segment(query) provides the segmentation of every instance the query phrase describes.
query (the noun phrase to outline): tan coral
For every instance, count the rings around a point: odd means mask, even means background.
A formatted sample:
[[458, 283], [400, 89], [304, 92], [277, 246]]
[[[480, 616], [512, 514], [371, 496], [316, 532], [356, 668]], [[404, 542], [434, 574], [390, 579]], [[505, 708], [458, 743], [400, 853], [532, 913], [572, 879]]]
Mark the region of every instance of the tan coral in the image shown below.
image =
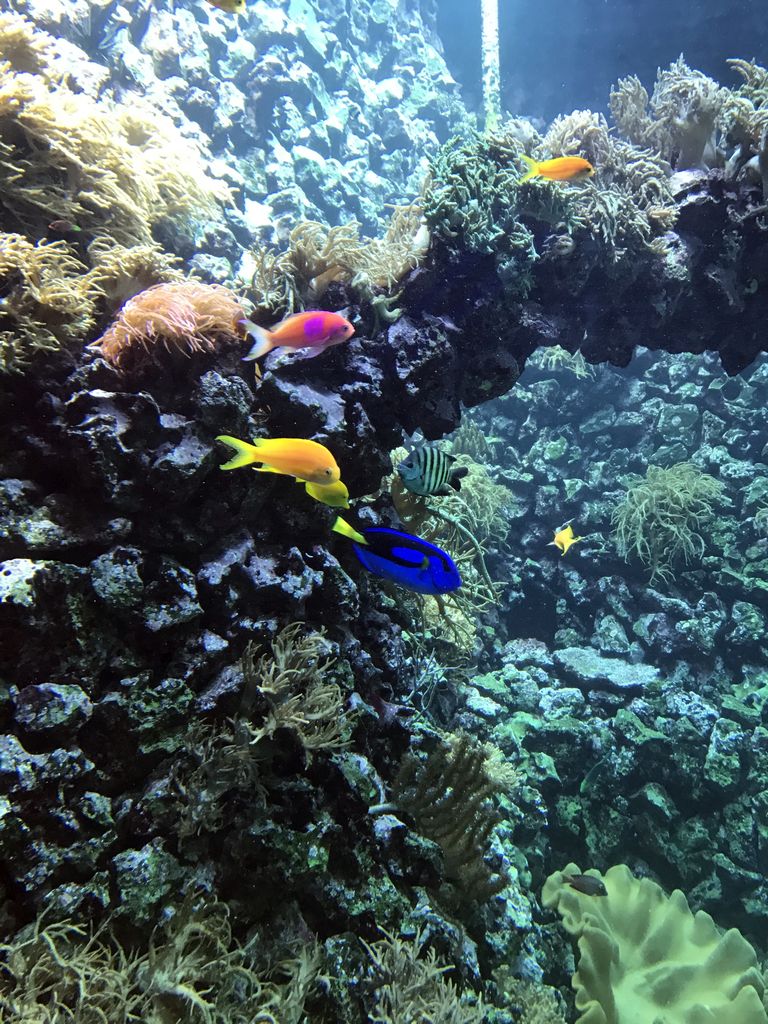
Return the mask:
[[111, 314], [132, 297], [154, 285], [164, 283], [179, 282], [185, 279], [179, 267], [182, 260], [165, 252], [155, 243], [127, 247], [117, 244], [106, 238], [94, 240], [88, 248], [88, 254], [93, 270], [93, 276], [104, 293], [107, 308]]
[[592, 869], [587, 874], [602, 878], [608, 896], [589, 896], [570, 887], [565, 878], [583, 873], [573, 862], [548, 878], [541, 893], [544, 906], [558, 911], [569, 934], [578, 938], [580, 960], [572, 980], [579, 1024], [642, 1024], [663, 1019], [666, 1024], [698, 1024], [710, 1020], [722, 1024], [766, 1024], [768, 1018], [762, 1004], [763, 984], [754, 949], [735, 928], [723, 933], [706, 912], [692, 913], [683, 892], [676, 890], [669, 896], [651, 879], [634, 877], [625, 864], [612, 867], [603, 875]]
[[0, 174], [4, 210], [33, 237], [42, 237], [50, 220], [66, 219], [94, 235], [104, 235], [121, 244], [151, 243], [152, 226], [166, 216], [183, 221], [213, 214], [219, 203], [228, 200], [228, 188], [207, 174], [200, 147], [183, 137], [170, 119], [152, 108], [135, 103], [129, 108], [71, 90], [63, 80], [52, 79], [46, 64], [50, 43], [20, 18], [0, 22], [0, 43], [6, 37], [6, 59], [0, 63]]
[[214, 352], [224, 347], [238, 343], [243, 337], [242, 321], [246, 316], [237, 296], [226, 287], [193, 281], [184, 281], [176, 283], [158, 284], [136, 295], [124, 305], [114, 323], [91, 347], [120, 370], [130, 370], [147, 363], [156, 362], [162, 353], [189, 355], [196, 352]]
[[666, 69], [659, 69], [653, 93], [649, 99], [647, 92], [635, 76], [620, 80], [609, 96], [611, 109], [619, 130], [636, 145], [650, 148], [678, 170], [711, 165], [715, 157], [716, 130], [722, 107], [728, 92], [703, 73], [690, 68], [681, 56]]
[[81, 342], [95, 322], [95, 307], [102, 294], [98, 281], [72, 253], [65, 242], [41, 242], [35, 245], [19, 234], [0, 234], [0, 281], [3, 287], [3, 297], [0, 301], [0, 372], [9, 373], [23, 372], [37, 351], [55, 351], [66, 345]]
[[405, 275], [422, 261], [429, 248], [430, 237], [418, 203], [395, 206], [383, 239], [370, 239], [360, 236], [360, 224], [354, 220], [332, 228], [315, 221], [301, 221], [291, 232], [287, 251], [278, 254], [262, 247], [251, 254], [251, 286], [255, 309], [267, 315], [288, 314], [320, 303], [330, 283], [340, 282], [351, 286], [361, 299], [372, 303], [377, 290], [391, 291]]

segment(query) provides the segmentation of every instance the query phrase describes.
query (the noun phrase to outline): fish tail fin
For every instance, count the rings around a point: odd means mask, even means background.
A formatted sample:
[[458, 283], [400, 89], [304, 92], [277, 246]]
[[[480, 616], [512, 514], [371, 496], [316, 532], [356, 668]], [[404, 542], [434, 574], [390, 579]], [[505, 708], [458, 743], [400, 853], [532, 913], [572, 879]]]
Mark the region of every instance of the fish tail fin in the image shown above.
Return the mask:
[[247, 319], [240, 321], [247, 334], [253, 337], [254, 343], [249, 352], [243, 357], [244, 361], [250, 361], [259, 359], [273, 349], [276, 345], [274, 338], [271, 332]]
[[218, 435], [216, 440], [228, 445], [236, 452], [233, 458], [219, 467], [223, 470], [229, 470], [247, 466], [255, 462], [259, 461], [258, 454], [255, 450], [256, 446], [231, 436], [225, 435]]
[[359, 544], [368, 545], [368, 542], [364, 536], [356, 530], [340, 516], [337, 516], [332, 526], [332, 531], [336, 532]]
[[518, 184], [521, 184], [537, 176], [539, 172], [539, 166], [538, 162], [526, 154], [521, 154], [521, 159], [527, 164], [528, 169], [524, 175], [519, 179]]
[[457, 492], [461, 490], [461, 479], [467, 476], [469, 471], [467, 467], [459, 467], [452, 470], [451, 476], [449, 482], [450, 486]]

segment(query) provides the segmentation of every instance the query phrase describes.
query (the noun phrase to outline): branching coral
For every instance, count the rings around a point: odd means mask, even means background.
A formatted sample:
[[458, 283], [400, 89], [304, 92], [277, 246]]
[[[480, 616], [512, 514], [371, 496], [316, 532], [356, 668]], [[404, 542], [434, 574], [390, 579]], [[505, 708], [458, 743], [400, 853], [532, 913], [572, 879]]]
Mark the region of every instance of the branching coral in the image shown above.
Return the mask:
[[[452, 243], [456, 240], [469, 252], [493, 255], [498, 275], [510, 297], [526, 296], [531, 286], [531, 271], [537, 257], [532, 231], [520, 220], [517, 187], [520, 174], [515, 162], [523, 148], [514, 133], [491, 137], [470, 133], [469, 137], [451, 139], [433, 158], [423, 192], [424, 212], [429, 229], [437, 236]], [[558, 220], [567, 219], [564, 208]]]
[[107, 236], [122, 244], [150, 243], [152, 227], [165, 216], [183, 221], [214, 213], [220, 201], [228, 199], [228, 189], [207, 174], [199, 148], [181, 135], [170, 119], [147, 106], [120, 107], [70, 90], [66, 84], [53, 82], [45, 72], [49, 38], [16, 19], [13, 31], [5, 29], [12, 42], [0, 67], [0, 202], [6, 216], [33, 237], [42, 237], [50, 220], [66, 218], [91, 235]]
[[40, 1024], [84, 1024], [119, 1021], [153, 1024], [218, 1024], [225, 1021], [245, 1020], [270, 1024], [300, 1024], [304, 1004], [319, 974], [319, 954], [315, 945], [304, 946], [298, 955], [275, 964], [274, 973], [280, 973], [285, 981], [267, 980], [267, 971], [259, 969], [255, 942], [242, 946], [233, 937], [226, 905], [189, 893], [168, 923], [156, 929], [147, 952], [128, 951], [116, 940], [110, 921], [95, 931], [73, 922], [47, 923], [41, 918], [0, 949], [0, 1014], [3, 1019]]
[[498, 819], [493, 799], [501, 787], [492, 765], [489, 772], [488, 750], [463, 732], [449, 737], [431, 750], [424, 761], [411, 752], [405, 756], [394, 786], [394, 803], [412, 816], [418, 830], [439, 845], [443, 853], [447, 878], [453, 882], [458, 898], [463, 901], [482, 902], [501, 890], [507, 882], [505, 873], [491, 867], [487, 860], [491, 836]]
[[659, 70], [651, 98], [635, 76], [620, 80], [610, 95], [611, 110], [619, 130], [636, 145], [649, 148], [659, 154], [677, 170], [700, 167], [712, 162], [716, 146], [715, 131], [726, 93], [719, 85], [703, 73], [689, 68], [682, 56], [666, 70]]
[[432, 947], [423, 955], [425, 940], [419, 931], [411, 941], [395, 937], [382, 929], [383, 938], [371, 944], [363, 942], [370, 956], [377, 1003], [368, 1019], [374, 1024], [408, 1024], [428, 1021], [432, 1024], [481, 1024], [484, 1019], [483, 999], [473, 994], [460, 994], [453, 982], [444, 976], [453, 968], [440, 964]]
[[236, 295], [225, 287], [192, 281], [156, 285], [131, 298], [123, 307], [113, 325], [91, 346], [110, 363], [124, 372], [158, 360], [163, 353], [187, 355], [196, 352], [213, 352], [242, 341], [244, 312]]
[[768, 70], [755, 63], [736, 59], [727, 62], [743, 76], [744, 83], [737, 91], [728, 93], [723, 106], [722, 117], [723, 126], [728, 136], [737, 146], [736, 170], [747, 164], [754, 163], [761, 178], [764, 198], [768, 203]]
[[349, 284], [362, 300], [372, 303], [378, 290], [389, 291], [422, 260], [429, 246], [429, 235], [417, 203], [395, 207], [384, 237], [380, 239], [360, 238], [360, 224], [354, 221], [331, 228], [314, 221], [300, 222], [291, 233], [287, 250], [279, 255], [262, 248], [253, 254], [253, 269], [250, 282], [256, 309], [265, 315], [287, 314], [318, 303], [332, 281]]
[[667, 468], [649, 466], [645, 478], [630, 487], [623, 501], [614, 511], [612, 517], [618, 551], [626, 559], [633, 555], [651, 570], [651, 580], [673, 578], [673, 565], [681, 560], [687, 564], [704, 553], [705, 543], [701, 531], [713, 519], [714, 503], [722, 496], [723, 484], [690, 463], [680, 463]]
[[0, 300], [0, 372], [22, 372], [38, 351], [56, 351], [64, 345], [79, 342], [95, 322], [95, 304], [103, 293], [97, 278], [86, 269], [63, 242], [40, 243], [34, 245], [22, 236], [14, 234], [0, 234], [0, 284], [3, 296]]
[[578, 379], [586, 379], [595, 377], [595, 369], [588, 364], [580, 352], [571, 353], [557, 345], [537, 350], [528, 361], [528, 365], [547, 371], [566, 371], [571, 373]]
[[340, 686], [326, 678], [335, 661], [327, 656], [327, 643], [322, 633], [304, 633], [304, 623], [294, 623], [285, 627], [275, 639], [270, 654], [261, 654], [257, 645], [249, 645], [243, 657], [244, 686], [243, 711], [247, 712], [258, 693], [267, 705], [267, 712], [260, 725], [245, 722], [252, 746], [272, 737], [278, 729], [285, 728], [295, 733], [310, 757], [314, 751], [339, 749], [346, 746], [354, 715], [345, 712], [346, 698]]

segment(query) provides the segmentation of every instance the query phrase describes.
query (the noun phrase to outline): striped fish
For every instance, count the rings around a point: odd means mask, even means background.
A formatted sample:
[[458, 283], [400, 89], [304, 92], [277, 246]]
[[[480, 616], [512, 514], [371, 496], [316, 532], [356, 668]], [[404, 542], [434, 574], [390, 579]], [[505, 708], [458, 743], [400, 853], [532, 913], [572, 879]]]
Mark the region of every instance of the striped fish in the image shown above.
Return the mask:
[[414, 493], [421, 495], [450, 495], [452, 490], [460, 491], [460, 480], [469, 473], [466, 467], [453, 467], [454, 457], [433, 446], [422, 446], [411, 451], [405, 460], [398, 465], [397, 471], [405, 487]]

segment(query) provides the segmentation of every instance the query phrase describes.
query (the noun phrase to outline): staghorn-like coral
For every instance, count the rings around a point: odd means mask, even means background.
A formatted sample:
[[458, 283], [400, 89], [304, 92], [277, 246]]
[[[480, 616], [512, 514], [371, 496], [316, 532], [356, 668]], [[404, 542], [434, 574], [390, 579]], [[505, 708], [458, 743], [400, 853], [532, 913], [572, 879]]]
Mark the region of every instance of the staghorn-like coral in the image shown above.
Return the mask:
[[141, 292], [125, 303], [111, 327], [90, 347], [122, 372], [160, 361], [163, 353], [187, 356], [195, 352], [214, 352], [228, 346], [238, 344], [243, 338], [242, 323], [245, 313], [236, 295], [230, 290], [222, 286], [187, 280], [156, 285]]
[[270, 653], [261, 654], [258, 645], [249, 645], [243, 657], [244, 691], [242, 710], [247, 713], [257, 693], [264, 701], [268, 710], [260, 724], [246, 723], [252, 745], [272, 737], [278, 729], [285, 728], [296, 733], [309, 758], [314, 751], [341, 749], [347, 746], [354, 715], [345, 711], [347, 699], [340, 686], [327, 677], [336, 660], [328, 657], [328, 645], [322, 632], [304, 633], [305, 627], [300, 621], [284, 627], [274, 641]]
[[441, 965], [434, 949], [430, 947], [424, 956], [425, 938], [419, 930], [412, 939], [399, 938], [380, 928], [383, 937], [372, 943], [363, 942], [370, 958], [376, 1001], [369, 1019], [374, 1024], [408, 1024], [428, 1021], [432, 1024], [480, 1024], [485, 1018], [482, 998], [471, 993], [459, 993], [454, 983], [444, 976], [453, 968], [447, 965]]
[[228, 201], [228, 188], [207, 173], [200, 149], [181, 135], [169, 117], [139, 103], [121, 107], [70, 89], [65, 82], [49, 73], [48, 57], [54, 41], [18, 17], [0, 25], [0, 39], [5, 35], [4, 59], [0, 63], [0, 208], [6, 222], [36, 238], [42, 237], [50, 221], [65, 218], [92, 236], [104, 236], [124, 245], [152, 242], [152, 228], [164, 218], [173, 218], [177, 225], [216, 213], [220, 202]]
[[713, 518], [715, 502], [722, 497], [723, 484], [691, 463], [680, 463], [667, 468], [649, 466], [645, 478], [630, 486], [623, 501], [612, 513], [615, 540], [620, 554], [626, 559], [635, 556], [651, 571], [651, 580], [670, 579], [674, 576], [674, 565], [682, 560], [686, 564], [703, 554], [706, 545], [701, 532]]
[[24, 371], [38, 352], [52, 352], [81, 341], [95, 322], [96, 303], [104, 294], [98, 279], [73, 254], [65, 242], [41, 242], [36, 245], [18, 234], [0, 234], [0, 284], [3, 296], [0, 300], [0, 373], [18, 373]]
[[304, 945], [297, 953], [266, 970], [261, 967], [255, 941], [242, 945], [234, 939], [226, 905], [189, 891], [168, 922], [156, 928], [146, 951], [127, 949], [117, 940], [111, 918], [97, 930], [73, 921], [47, 922], [41, 916], [9, 942], [0, 945], [0, 1015], [3, 1020], [43, 1024], [84, 1024], [119, 1021], [153, 1024], [222, 1024], [226, 1021], [246, 1020], [268, 1024], [300, 1024], [306, 999], [318, 978], [320, 959], [315, 944]]

